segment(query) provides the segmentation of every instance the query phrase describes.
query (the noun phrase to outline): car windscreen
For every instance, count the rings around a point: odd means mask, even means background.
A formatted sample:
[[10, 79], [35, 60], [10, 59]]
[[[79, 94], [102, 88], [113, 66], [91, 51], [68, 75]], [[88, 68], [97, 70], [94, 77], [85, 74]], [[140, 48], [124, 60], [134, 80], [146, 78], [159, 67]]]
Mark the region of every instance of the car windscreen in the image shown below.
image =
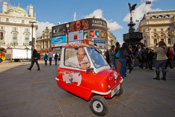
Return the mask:
[[87, 47], [87, 50], [95, 67], [97, 68], [108, 65], [105, 59], [104, 58], [97, 49], [89, 47]]

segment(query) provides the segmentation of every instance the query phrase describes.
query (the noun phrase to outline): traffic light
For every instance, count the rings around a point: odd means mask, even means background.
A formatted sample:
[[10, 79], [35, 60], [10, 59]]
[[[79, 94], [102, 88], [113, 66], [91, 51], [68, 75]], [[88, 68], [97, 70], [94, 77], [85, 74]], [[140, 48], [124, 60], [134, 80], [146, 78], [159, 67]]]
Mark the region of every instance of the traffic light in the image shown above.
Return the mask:
[[32, 41], [29, 41], [29, 45], [32, 45]]

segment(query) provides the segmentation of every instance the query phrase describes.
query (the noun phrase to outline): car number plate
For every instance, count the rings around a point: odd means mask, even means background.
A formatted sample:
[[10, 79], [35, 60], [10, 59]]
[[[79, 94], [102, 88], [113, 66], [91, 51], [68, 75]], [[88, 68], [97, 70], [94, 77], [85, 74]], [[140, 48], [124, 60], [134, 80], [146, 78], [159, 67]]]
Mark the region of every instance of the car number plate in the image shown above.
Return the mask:
[[117, 93], [120, 88], [120, 85], [119, 85], [113, 89], [111, 93], [111, 97], [112, 97]]

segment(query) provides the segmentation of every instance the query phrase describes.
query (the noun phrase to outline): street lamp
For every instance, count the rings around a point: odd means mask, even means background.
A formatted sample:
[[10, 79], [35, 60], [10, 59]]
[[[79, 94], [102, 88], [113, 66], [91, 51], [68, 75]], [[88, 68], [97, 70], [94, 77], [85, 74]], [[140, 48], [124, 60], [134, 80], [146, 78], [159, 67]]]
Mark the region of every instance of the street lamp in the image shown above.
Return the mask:
[[67, 45], [69, 42], [68, 34], [69, 30], [69, 24], [66, 24], [67, 32]]
[[32, 34], [31, 32], [32, 36], [32, 40], [31, 53], [31, 64], [32, 62], [32, 56], [33, 50], [32, 52], [32, 47], [34, 47], [34, 43], [33, 32], [34, 23], [36, 23], [36, 21], [29, 21], [30, 25], [31, 23], [32, 30]]

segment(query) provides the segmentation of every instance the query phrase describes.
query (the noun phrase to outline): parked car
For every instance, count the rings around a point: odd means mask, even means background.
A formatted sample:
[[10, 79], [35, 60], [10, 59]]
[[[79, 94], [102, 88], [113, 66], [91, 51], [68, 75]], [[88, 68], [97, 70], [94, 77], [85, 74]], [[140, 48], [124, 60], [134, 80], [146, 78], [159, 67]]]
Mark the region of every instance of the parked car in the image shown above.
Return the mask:
[[[88, 101], [90, 101], [90, 108], [95, 115], [103, 116], [107, 114], [108, 112], [108, 104], [105, 98], [111, 98], [115, 96], [120, 96], [123, 92], [122, 84], [123, 80], [119, 71], [110, 68], [110, 67], [103, 56], [99, 52], [96, 48], [92, 47], [87, 46], [89, 45], [78, 43], [80, 44], [69, 44], [65, 45], [62, 49], [60, 64], [57, 70], [57, 74], [56, 79], [58, 85], [64, 89]], [[74, 64], [79, 60], [78, 56], [80, 56], [78, 52], [79, 52], [79, 48], [83, 49], [85, 53], [80, 55], [86, 57], [86, 61], [85, 61], [77, 66]], [[81, 69], [81, 64], [86, 65], [90, 65], [85, 69]], [[68, 60], [72, 60], [72, 66], [71, 64]]]

